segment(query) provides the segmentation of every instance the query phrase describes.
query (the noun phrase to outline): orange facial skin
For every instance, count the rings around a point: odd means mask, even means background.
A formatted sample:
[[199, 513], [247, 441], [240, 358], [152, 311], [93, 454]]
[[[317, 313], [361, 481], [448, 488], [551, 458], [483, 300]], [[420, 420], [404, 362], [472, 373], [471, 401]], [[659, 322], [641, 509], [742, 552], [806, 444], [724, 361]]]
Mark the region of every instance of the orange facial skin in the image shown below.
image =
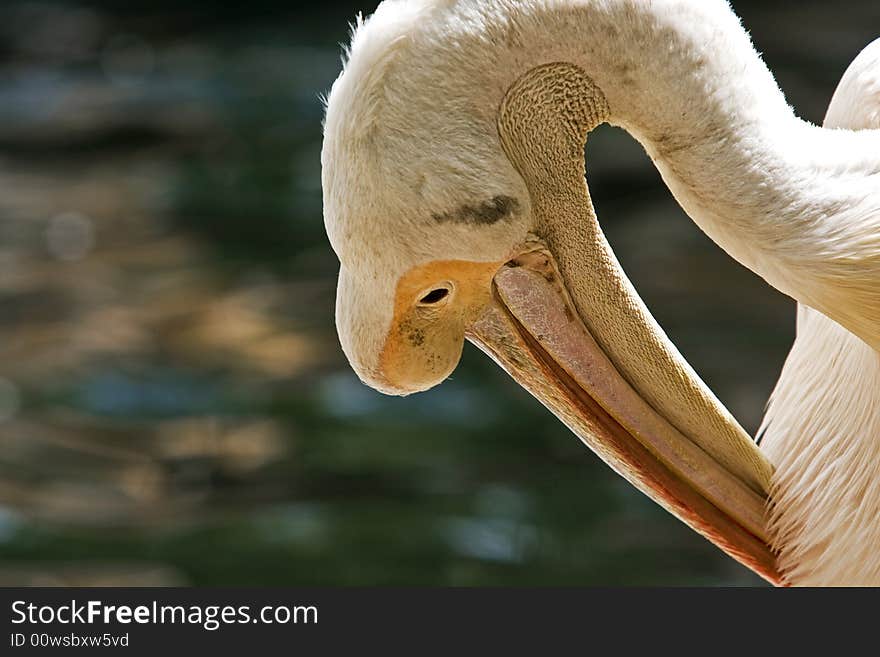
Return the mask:
[[459, 361], [467, 327], [474, 322], [491, 298], [492, 278], [504, 262], [478, 262], [459, 260], [439, 260], [429, 262], [411, 269], [400, 278], [396, 288], [392, 323], [379, 358], [379, 376], [396, 394], [407, 394], [427, 389], [449, 376]]

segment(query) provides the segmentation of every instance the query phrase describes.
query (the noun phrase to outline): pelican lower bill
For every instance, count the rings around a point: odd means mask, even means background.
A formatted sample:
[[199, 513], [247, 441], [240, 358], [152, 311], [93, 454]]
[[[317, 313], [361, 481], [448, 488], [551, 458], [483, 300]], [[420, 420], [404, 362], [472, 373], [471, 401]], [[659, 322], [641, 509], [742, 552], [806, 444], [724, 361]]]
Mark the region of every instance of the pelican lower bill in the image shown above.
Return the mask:
[[524, 254], [501, 268], [494, 278], [494, 301], [469, 331], [468, 337], [559, 418], [617, 472], [658, 503], [737, 560], [775, 584], [783, 583], [774, 555], [768, 545], [765, 524], [766, 497], [753, 490], [657, 413], [619, 373], [576, 314], [549, 252], [538, 249]]

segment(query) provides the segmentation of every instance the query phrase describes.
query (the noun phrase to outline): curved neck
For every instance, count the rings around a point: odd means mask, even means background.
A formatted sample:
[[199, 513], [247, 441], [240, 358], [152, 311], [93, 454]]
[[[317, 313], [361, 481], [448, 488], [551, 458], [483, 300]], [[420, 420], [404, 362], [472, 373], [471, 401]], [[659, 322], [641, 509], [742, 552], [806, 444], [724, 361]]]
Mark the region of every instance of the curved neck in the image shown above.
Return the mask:
[[569, 61], [583, 68], [607, 98], [611, 123], [623, 127], [645, 147], [675, 197], [692, 219], [725, 251], [783, 292], [827, 314], [880, 350], [880, 131], [828, 131], [797, 119], [727, 3], [716, 0], [657, 0], [653, 2], [557, 0], [520, 6], [502, 22], [508, 29], [515, 26], [522, 39], [517, 64], [529, 66], [552, 61]]

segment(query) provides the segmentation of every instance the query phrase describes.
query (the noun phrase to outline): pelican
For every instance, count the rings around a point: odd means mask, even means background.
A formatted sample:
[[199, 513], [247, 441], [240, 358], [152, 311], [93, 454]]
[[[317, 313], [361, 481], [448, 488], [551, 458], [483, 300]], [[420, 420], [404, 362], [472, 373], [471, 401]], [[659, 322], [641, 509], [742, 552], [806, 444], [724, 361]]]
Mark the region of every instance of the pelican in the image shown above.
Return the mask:
[[[875, 42], [847, 73], [828, 114], [829, 129], [808, 124], [794, 114], [728, 3], [722, 0], [385, 0], [369, 20], [357, 23], [344, 68], [327, 97], [322, 163], [325, 227], [340, 264], [335, 318], [341, 346], [361, 381], [385, 393], [406, 396], [442, 382], [457, 366], [465, 338], [476, 344], [556, 415], [619, 474], [724, 551], [776, 585], [880, 584], [880, 129], [880, 48]], [[641, 143], [679, 204], [699, 227], [736, 260], [800, 303], [797, 339], [767, 410], [760, 449], [686, 362], [645, 307], [611, 251], [596, 219], [585, 178], [584, 145], [591, 130], [603, 122], [621, 127]]]

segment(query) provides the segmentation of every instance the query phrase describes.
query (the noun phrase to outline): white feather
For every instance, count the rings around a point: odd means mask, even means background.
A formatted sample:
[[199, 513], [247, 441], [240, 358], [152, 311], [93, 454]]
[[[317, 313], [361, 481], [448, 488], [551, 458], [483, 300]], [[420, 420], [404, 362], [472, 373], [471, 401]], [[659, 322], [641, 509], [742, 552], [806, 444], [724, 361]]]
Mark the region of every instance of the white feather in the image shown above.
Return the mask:
[[[800, 305], [798, 312], [797, 337], [769, 403], [762, 427], [762, 448], [776, 468], [772, 490], [771, 532], [780, 555], [780, 566], [794, 584], [807, 585], [880, 585], [880, 355], [859, 338], [815, 310]], [[880, 39], [863, 51], [848, 69], [835, 94], [826, 117], [826, 126], [860, 129], [880, 128]]]

